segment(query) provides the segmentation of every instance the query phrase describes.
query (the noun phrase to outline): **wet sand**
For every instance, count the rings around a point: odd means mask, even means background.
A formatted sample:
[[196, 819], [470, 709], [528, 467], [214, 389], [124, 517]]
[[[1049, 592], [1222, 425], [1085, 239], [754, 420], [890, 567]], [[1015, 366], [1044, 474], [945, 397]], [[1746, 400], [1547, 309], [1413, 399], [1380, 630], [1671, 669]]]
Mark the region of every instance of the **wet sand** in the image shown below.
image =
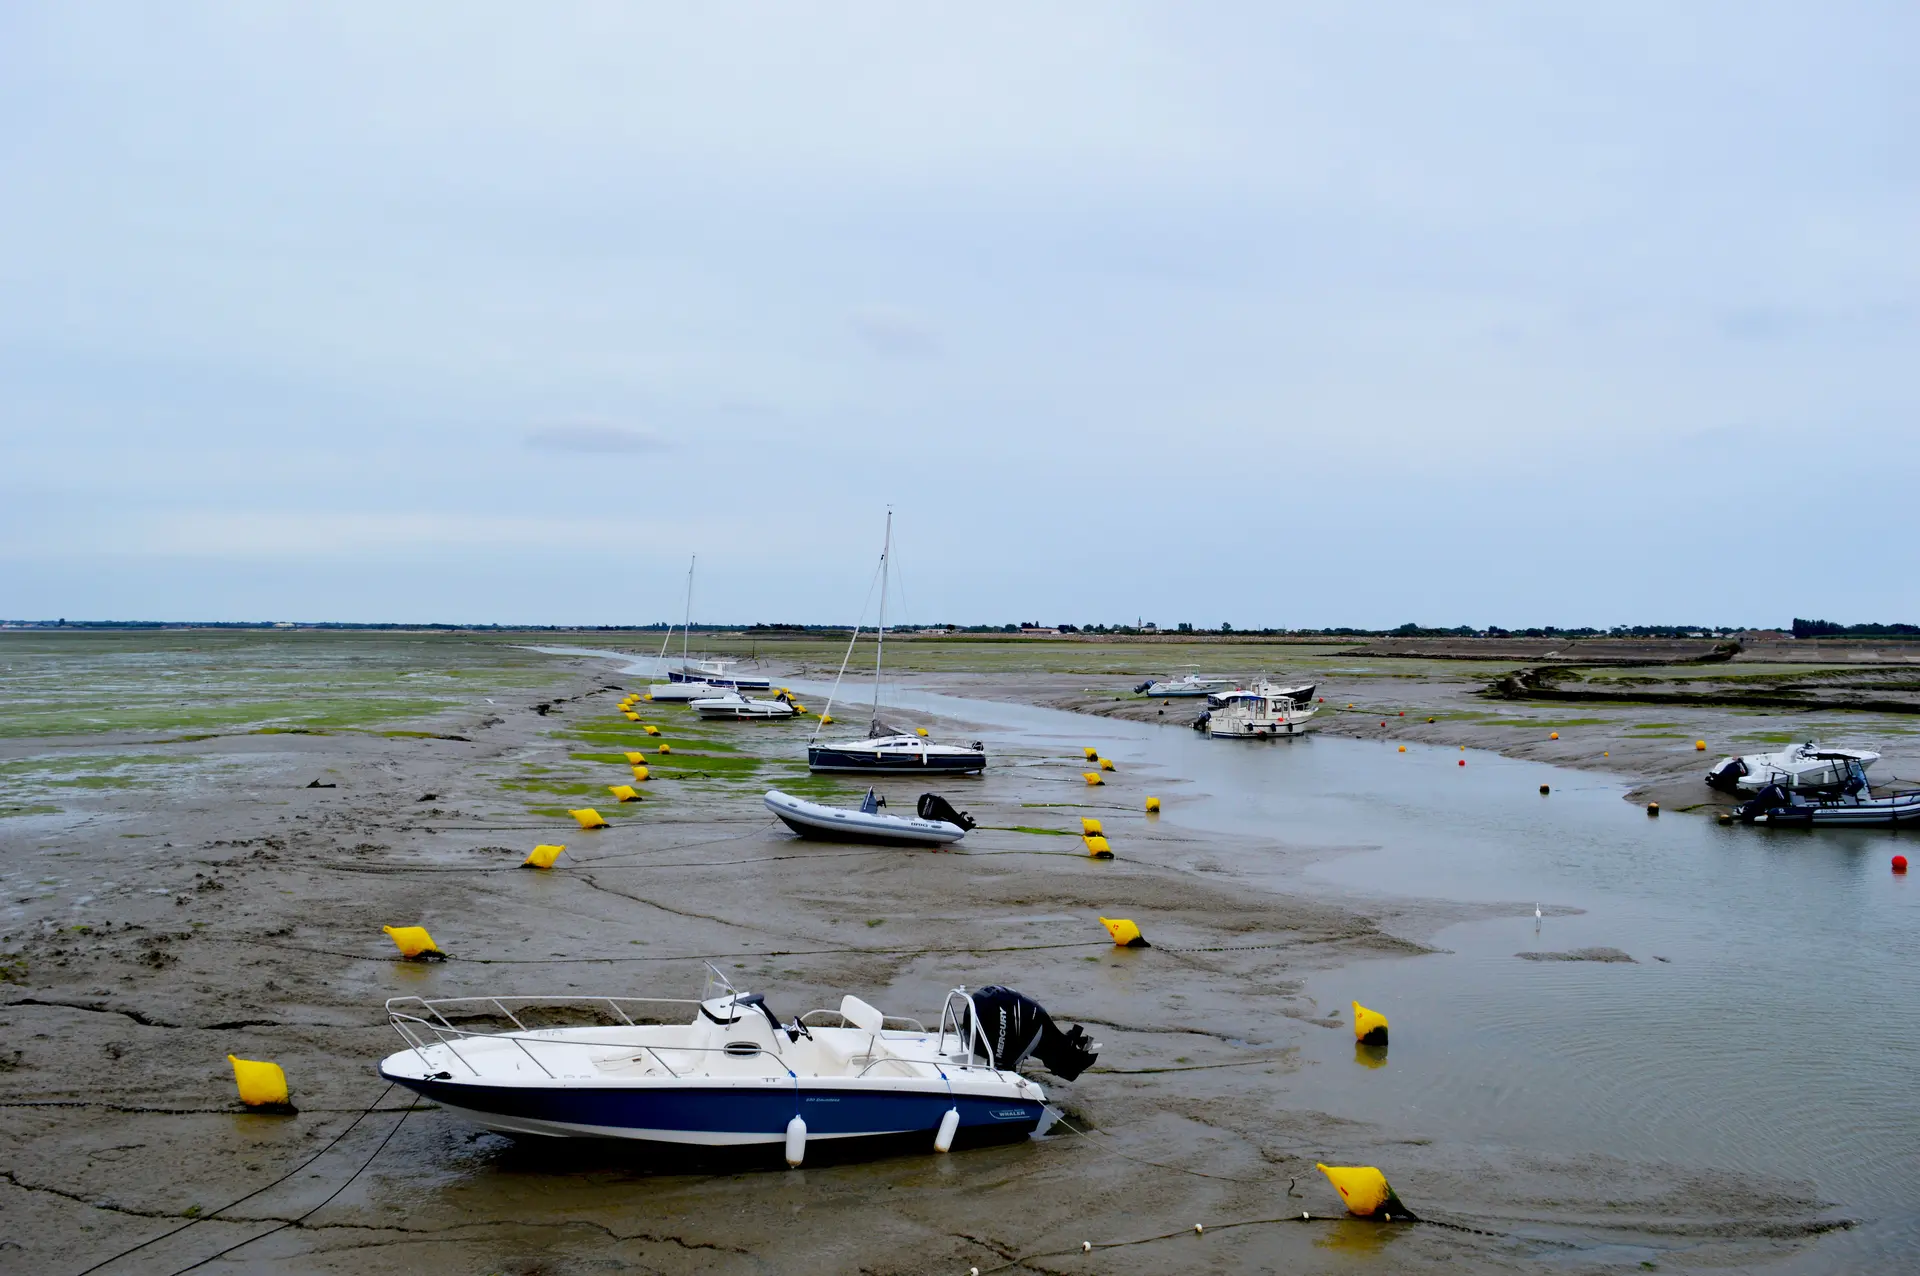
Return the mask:
[[[80, 790], [58, 811], [5, 820], [6, 925], [0, 937], [0, 1116], [10, 1151], [0, 1172], [0, 1270], [76, 1272], [275, 1179], [368, 1115], [312, 1167], [260, 1197], [118, 1262], [110, 1272], [172, 1272], [311, 1210], [373, 1158], [347, 1189], [310, 1217], [202, 1269], [356, 1272], [791, 1271], [1185, 1271], [1607, 1268], [1623, 1246], [1658, 1250], [1662, 1270], [1747, 1269], [1791, 1256], [1843, 1215], [1798, 1182], [1585, 1156], [1513, 1156], [1475, 1142], [1437, 1140], [1300, 1108], [1288, 1095], [1303, 1043], [1347, 1033], [1345, 1006], [1316, 1003], [1304, 982], [1347, 963], [1422, 952], [1437, 931], [1490, 910], [1441, 900], [1359, 901], [1300, 876], [1311, 855], [1278, 839], [1240, 838], [1231, 849], [1264, 858], [1279, 888], [1208, 871], [1224, 837], [1183, 833], [1139, 813], [1148, 791], [1179, 802], [1180, 776], [1122, 772], [1089, 789], [1080, 757], [1018, 741], [996, 748], [988, 776], [942, 787], [983, 825], [953, 854], [800, 843], [768, 819], [757, 798], [767, 785], [804, 786], [803, 725], [698, 727], [677, 707], [647, 713], [680, 748], [634, 806], [595, 792], [627, 778], [610, 753], [651, 744], [612, 711], [623, 678], [605, 660], [557, 659], [546, 686], [467, 687], [469, 704], [405, 722], [416, 734], [220, 735], [156, 745], [152, 732], [94, 733], [84, 747], [219, 763], [193, 784]], [[523, 1142], [481, 1132], [383, 1087], [372, 1066], [398, 1045], [380, 1010], [386, 996], [548, 992], [695, 993], [703, 957], [726, 967], [786, 1016], [856, 993], [893, 1014], [931, 1016], [947, 987], [998, 982], [1022, 989], [1105, 1043], [1098, 1066], [1071, 1085], [1035, 1072], [1067, 1119], [1047, 1137], [1012, 1147], [788, 1170], [660, 1173], [621, 1148]], [[1382, 1164], [1412, 1209], [1459, 1226], [1388, 1227], [1345, 1219], [1314, 1161]], [[1079, 678], [1024, 674], [928, 679], [940, 689], [1108, 712]], [[245, 1114], [234, 1098], [226, 1053], [284, 1064], [298, 1116]], [[397, 962], [380, 925], [425, 924], [452, 959], [432, 966]], [[1151, 916], [1151, 950], [1114, 950], [1096, 918]], [[14, 736], [0, 743], [0, 761], [30, 760], [77, 746], [73, 737]], [[1064, 832], [1099, 814], [1120, 858], [1087, 859]], [[581, 801], [613, 817], [614, 828], [582, 834], [558, 812]], [[548, 875], [516, 867], [537, 840], [569, 846]], [[922, 786], [882, 786], [904, 808]]]

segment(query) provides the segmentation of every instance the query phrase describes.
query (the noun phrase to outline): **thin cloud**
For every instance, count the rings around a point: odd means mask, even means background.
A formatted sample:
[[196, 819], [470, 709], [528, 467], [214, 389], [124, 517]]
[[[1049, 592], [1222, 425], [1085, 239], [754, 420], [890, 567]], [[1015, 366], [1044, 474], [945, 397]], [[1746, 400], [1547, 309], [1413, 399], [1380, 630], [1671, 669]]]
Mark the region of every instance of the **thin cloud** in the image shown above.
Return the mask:
[[598, 454], [629, 454], [664, 450], [665, 442], [652, 433], [634, 428], [597, 424], [570, 424], [545, 427], [529, 432], [525, 441], [528, 447], [545, 451]]

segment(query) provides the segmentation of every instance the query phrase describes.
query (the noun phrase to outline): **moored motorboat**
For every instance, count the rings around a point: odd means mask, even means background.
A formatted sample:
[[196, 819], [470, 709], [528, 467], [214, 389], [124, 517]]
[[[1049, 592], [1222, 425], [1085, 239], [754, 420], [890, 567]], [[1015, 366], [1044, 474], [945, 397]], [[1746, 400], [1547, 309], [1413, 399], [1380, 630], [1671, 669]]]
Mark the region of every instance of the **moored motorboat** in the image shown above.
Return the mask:
[[[1046, 1113], [1044, 1088], [1015, 1069], [1029, 1055], [1069, 1082], [1092, 1064], [1099, 1048], [1077, 1026], [1063, 1033], [1037, 1003], [1003, 988], [955, 989], [946, 997], [935, 1032], [912, 1020], [891, 1019], [855, 996], [843, 997], [838, 1011], [814, 1011], [784, 1024], [761, 997], [727, 989], [697, 1001], [625, 997], [401, 997], [387, 1001], [388, 1016], [407, 1047], [381, 1061], [380, 1073], [466, 1120], [508, 1134], [627, 1139], [664, 1149], [784, 1149], [789, 1164], [801, 1164], [811, 1143], [825, 1140], [845, 1148], [888, 1142], [932, 1150], [1017, 1140], [1035, 1131]], [[551, 1012], [563, 1014], [573, 1027], [533, 1027]], [[586, 1012], [604, 1021], [598, 1026], [576, 1026]], [[500, 1025], [486, 1032], [472, 1025], [486, 1020]]]
[[1839, 794], [1849, 782], [1850, 767], [1857, 764], [1862, 773], [1881, 757], [1870, 750], [1824, 747], [1809, 741], [1777, 752], [1725, 757], [1705, 775], [1708, 786], [1723, 792], [1755, 794], [1770, 786], [1816, 795]]
[[1838, 793], [1811, 799], [1804, 790], [1777, 784], [1768, 785], [1734, 812], [1735, 818], [1747, 823], [1779, 827], [1859, 827], [1920, 826], [1920, 792], [1912, 791], [1873, 797], [1862, 764], [1856, 761], [1848, 764], [1847, 777]]
[[717, 698], [731, 693], [733, 689], [700, 682], [681, 681], [683, 682], [656, 683], [649, 686], [647, 694], [649, 699], [659, 702], [691, 702], [695, 700]]
[[1311, 703], [1312, 683], [1282, 687], [1261, 680], [1250, 687], [1208, 694], [1208, 710], [1194, 721], [1194, 728], [1216, 738], [1256, 738], [1301, 735], [1318, 710]]
[[729, 720], [773, 720], [791, 718], [798, 709], [784, 690], [772, 699], [750, 698], [736, 690], [727, 690], [715, 695], [692, 700], [688, 706], [703, 718]]
[[1188, 674], [1176, 679], [1155, 680], [1149, 679], [1137, 685], [1134, 689], [1135, 693], [1155, 698], [1186, 698], [1206, 696], [1211, 693], [1232, 688], [1236, 680], [1229, 677]]
[[927, 793], [920, 797], [915, 818], [890, 815], [881, 811], [886, 802], [869, 789], [858, 810], [820, 804], [772, 789], [764, 796], [765, 805], [787, 826], [806, 838], [908, 845], [944, 845], [958, 840], [976, 824], [965, 812], [958, 811], [937, 794]]

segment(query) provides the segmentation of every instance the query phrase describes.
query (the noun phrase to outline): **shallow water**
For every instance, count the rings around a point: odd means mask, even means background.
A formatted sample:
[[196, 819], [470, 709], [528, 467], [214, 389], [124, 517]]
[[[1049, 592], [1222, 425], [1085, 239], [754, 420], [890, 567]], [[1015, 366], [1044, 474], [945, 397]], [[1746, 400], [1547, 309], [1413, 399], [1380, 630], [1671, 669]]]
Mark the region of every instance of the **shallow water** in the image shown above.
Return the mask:
[[[1083, 744], [1168, 780], [1163, 821], [1197, 831], [1256, 834], [1326, 851], [1306, 876], [1337, 892], [1512, 904], [1513, 916], [1444, 929], [1434, 956], [1363, 961], [1309, 979], [1307, 991], [1331, 1012], [1356, 999], [1391, 1015], [1394, 1042], [1383, 1066], [1368, 1066], [1345, 1031], [1310, 1035], [1290, 1091], [1301, 1105], [1384, 1125], [1404, 1134], [1568, 1155], [1593, 1153], [1806, 1181], [1860, 1228], [1819, 1239], [1788, 1265], [1809, 1272], [1902, 1262], [1920, 1246], [1920, 1216], [1909, 1190], [1920, 1164], [1920, 979], [1920, 884], [1889, 873], [1890, 856], [1915, 844], [1886, 830], [1764, 831], [1671, 812], [1656, 819], [1623, 800], [1624, 782], [1494, 755], [1315, 736], [1276, 742], [1212, 741], [1188, 731], [906, 689], [889, 694], [889, 702], [990, 728], [1001, 745], [1064, 755]], [[1209, 866], [1261, 885], [1298, 890], [1298, 871], [1223, 841]], [[1616, 947], [1634, 962], [1520, 961], [1516, 953]]]

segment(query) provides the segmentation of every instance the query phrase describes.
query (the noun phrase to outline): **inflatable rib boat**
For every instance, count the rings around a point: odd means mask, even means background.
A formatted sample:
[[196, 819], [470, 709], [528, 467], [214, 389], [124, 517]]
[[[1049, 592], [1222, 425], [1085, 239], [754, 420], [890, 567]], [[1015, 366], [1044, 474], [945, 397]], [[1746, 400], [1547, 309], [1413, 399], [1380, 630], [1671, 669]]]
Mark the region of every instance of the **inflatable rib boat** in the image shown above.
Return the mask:
[[975, 826], [975, 822], [936, 794], [923, 794], [919, 800], [916, 817], [903, 817], [882, 813], [885, 801], [869, 789], [858, 810], [829, 806], [788, 795], [778, 790], [768, 791], [763, 800], [770, 811], [801, 836], [829, 840], [908, 845], [941, 845], [955, 842]]

